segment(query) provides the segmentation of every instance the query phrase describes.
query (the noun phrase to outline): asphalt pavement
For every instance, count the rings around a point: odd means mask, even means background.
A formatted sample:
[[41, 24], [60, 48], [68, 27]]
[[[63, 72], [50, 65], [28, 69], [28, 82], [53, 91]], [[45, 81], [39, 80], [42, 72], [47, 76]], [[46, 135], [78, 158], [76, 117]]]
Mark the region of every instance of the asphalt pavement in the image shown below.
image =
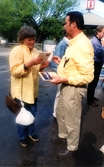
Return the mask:
[[[16, 130], [15, 115], [9, 111], [6, 107], [5, 102], [5, 97], [9, 90], [9, 77], [10, 79], [9, 68], [8, 58], [11, 50], [10, 48], [0, 47], [0, 167], [23, 167], [27, 166], [32, 167], [70, 167], [91, 166], [89, 167], [98, 166], [104, 166], [104, 155], [99, 149], [104, 143], [104, 119], [101, 118], [101, 109], [104, 104], [104, 91], [102, 86], [101, 88], [101, 81], [100, 79], [96, 91], [96, 95], [99, 99], [99, 106], [95, 108], [87, 105], [86, 101], [86, 97], [83, 99], [82, 104], [83, 108], [82, 115], [81, 131], [80, 138], [79, 150], [75, 154], [65, 158], [61, 158], [57, 156], [57, 151], [66, 148], [66, 143], [53, 143], [49, 140], [52, 136], [57, 135], [57, 121], [53, 117], [52, 112], [53, 114], [53, 108], [54, 100], [57, 88], [57, 86], [49, 82], [43, 81], [40, 77], [39, 87], [38, 106], [38, 110], [37, 115], [35, 120], [36, 132], [40, 139], [39, 142], [35, 143], [29, 139], [27, 148], [22, 147], [19, 143]], [[44, 71], [52, 71], [50, 66]]]

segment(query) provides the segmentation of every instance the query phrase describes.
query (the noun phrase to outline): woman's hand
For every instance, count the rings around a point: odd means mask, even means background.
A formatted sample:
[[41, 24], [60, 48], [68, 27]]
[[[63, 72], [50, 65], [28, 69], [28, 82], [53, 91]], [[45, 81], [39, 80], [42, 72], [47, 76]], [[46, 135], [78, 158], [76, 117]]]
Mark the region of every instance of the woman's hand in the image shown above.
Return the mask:
[[47, 68], [49, 64], [49, 62], [47, 61], [43, 63], [42, 63], [40, 67], [40, 71], [44, 70], [44, 68]]
[[33, 65], [36, 65], [41, 64], [42, 60], [43, 60], [42, 56], [38, 56], [40, 57], [34, 58], [32, 59]]
[[30, 61], [26, 63], [25, 62], [25, 66], [27, 69], [32, 66], [35, 65], [41, 64], [41, 63], [43, 60], [44, 59], [40, 56], [36, 58], [34, 58]]

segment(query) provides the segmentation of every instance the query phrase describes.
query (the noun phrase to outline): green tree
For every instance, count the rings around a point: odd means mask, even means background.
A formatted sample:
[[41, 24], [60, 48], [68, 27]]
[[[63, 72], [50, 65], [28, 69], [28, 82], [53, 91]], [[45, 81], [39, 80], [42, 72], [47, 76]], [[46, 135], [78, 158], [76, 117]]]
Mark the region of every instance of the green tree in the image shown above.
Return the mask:
[[59, 39], [61, 36], [63, 28], [62, 25], [63, 19], [68, 11], [73, 10], [74, 6], [79, 4], [78, 3], [77, 0], [32, 0], [0, 0], [0, 34], [9, 39], [9, 41], [17, 40], [16, 39], [17, 33], [21, 26], [25, 25], [29, 25], [33, 27], [36, 30], [39, 42], [47, 38], [51, 39], [55, 37], [55, 38]]
[[39, 31], [40, 29], [39, 34], [39, 38], [37, 39], [41, 40], [39, 39], [43, 40], [47, 38], [48, 39], [54, 39], [55, 38], [58, 42], [63, 35], [63, 19], [57, 19], [53, 17], [48, 17], [50, 18], [44, 18], [44, 19], [41, 23], [39, 27]]

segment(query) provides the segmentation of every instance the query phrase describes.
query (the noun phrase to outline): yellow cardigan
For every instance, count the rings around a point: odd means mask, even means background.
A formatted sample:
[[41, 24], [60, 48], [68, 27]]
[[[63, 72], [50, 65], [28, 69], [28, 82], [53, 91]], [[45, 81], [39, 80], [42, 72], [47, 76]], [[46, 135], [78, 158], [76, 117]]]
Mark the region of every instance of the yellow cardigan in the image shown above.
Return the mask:
[[34, 99], [38, 96], [38, 87], [39, 77], [38, 72], [40, 68], [40, 65], [35, 65], [31, 67], [26, 71], [24, 69], [24, 64], [29, 61], [34, 57], [34, 58], [38, 56], [39, 52], [35, 48], [30, 52], [29, 48], [26, 46], [22, 44], [19, 45], [15, 47], [14, 47], [10, 54], [9, 61], [10, 66], [11, 82], [11, 94], [13, 98], [16, 98], [21, 99], [25, 102], [30, 103], [28, 104], [32, 104], [34, 103]]

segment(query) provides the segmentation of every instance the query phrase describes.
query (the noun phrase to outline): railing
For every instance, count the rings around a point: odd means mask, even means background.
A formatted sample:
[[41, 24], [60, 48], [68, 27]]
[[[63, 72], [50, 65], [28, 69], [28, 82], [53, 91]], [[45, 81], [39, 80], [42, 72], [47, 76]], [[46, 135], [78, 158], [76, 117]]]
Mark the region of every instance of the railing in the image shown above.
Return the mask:
[[38, 50], [42, 50], [42, 44], [40, 43], [35, 43], [35, 48]]
[[[12, 48], [13, 47], [19, 44], [17, 43], [13, 42], [15, 43], [6, 43], [5, 46], [8, 47]], [[37, 50], [42, 50], [42, 44], [40, 43], [35, 43], [35, 46]]]

